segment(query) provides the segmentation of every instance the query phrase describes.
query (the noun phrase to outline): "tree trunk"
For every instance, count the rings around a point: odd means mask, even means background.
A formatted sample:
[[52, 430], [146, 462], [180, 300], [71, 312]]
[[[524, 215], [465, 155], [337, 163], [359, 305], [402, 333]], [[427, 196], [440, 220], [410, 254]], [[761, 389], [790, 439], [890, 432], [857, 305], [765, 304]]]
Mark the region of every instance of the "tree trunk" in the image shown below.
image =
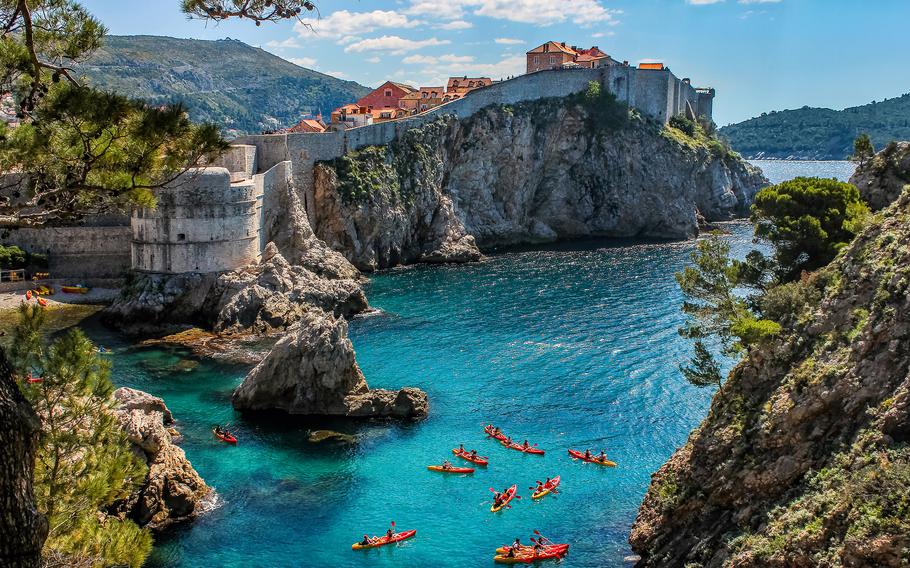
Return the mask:
[[0, 566], [7, 568], [30, 568], [39, 566], [41, 550], [48, 531], [46, 518], [37, 512], [33, 490], [34, 461], [40, 426], [39, 419], [14, 382], [12, 371], [4, 352], [0, 348], [0, 536]]

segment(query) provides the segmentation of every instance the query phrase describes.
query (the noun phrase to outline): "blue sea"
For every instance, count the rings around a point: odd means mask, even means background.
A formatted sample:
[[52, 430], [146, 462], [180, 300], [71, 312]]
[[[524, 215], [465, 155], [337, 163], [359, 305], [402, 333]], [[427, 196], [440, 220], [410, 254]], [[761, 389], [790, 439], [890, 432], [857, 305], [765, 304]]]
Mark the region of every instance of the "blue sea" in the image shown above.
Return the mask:
[[[307, 423], [278, 416], [268, 421], [243, 417], [231, 410], [230, 393], [249, 369], [194, 358], [179, 349], [139, 348], [120, 343], [108, 333], [99, 338], [112, 348], [116, 384], [139, 388], [164, 398], [177, 420], [189, 460], [218, 494], [214, 508], [192, 524], [159, 538], [149, 567], [266, 567], [491, 566], [494, 549], [520, 536], [525, 542], [534, 530], [572, 546], [561, 568], [629, 566], [628, 533], [651, 476], [705, 416], [713, 391], [688, 385], [677, 370], [691, 346], [677, 334], [682, 298], [672, 275], [686, 264], [693, 242], [593, 240], [497, 254], [480, 263], [462, 266], [421, 266], [374, 275], [366, 294], [380, 314], [351, 321], [350, 332], [361, 368], [372, 387], [419, 386], [430, 395], [430, 418], [417, 424], [372, 424], [327, 420]], [[773, 182], [801, 175], [849, 178], [848, 163], [760, 162]], [[460, 443], [490, 457], [490, 465], [471, 475], [446, 475], [427, 471], [425, 466], [453, 458], [450, 450]], [[349, 546], [366, 534], [382, 534], [393, 520], [398, 529], [417, 529], [416, 537], [397, 546], [354, 552]], [[491, 421], [518, 440], [526, 439], [547, 451], [545, 456], [528, 455], [503, 448], [484, 436], [482, 426]], [[606, 450], [619, 467], [606, 468], [569, 459], [567, 448]], [[735, 253], [742, 256], [752, 248], [750, 225], [741, 222], [725, 224]], [[328, 428], [356, 435], [356, 444], [308, 443], [307, 430]], [[501, 513], [490, 513], [491, 488], [502, 489], [515, 483], [522, 498]], [[529, 488], [537, 480], [556, 475], [563, 477], [559, 493], [532, 502]], [[230, 423], [240, 442], [232, 448], [213, 439], [210, 429], [216, 423]]]

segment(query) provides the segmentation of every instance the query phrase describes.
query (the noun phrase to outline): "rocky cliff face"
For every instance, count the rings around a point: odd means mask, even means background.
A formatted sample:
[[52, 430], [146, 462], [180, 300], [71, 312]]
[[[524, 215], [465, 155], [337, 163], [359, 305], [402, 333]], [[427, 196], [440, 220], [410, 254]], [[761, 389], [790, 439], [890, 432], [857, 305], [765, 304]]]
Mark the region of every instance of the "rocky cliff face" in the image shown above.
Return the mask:
[[347, 324], [345, 320], [323, 313], [312, 312], [304, 315], [297, 327], [279, 341], [265, 359], [253, 369], [233, 394], [232, 403], [237, 410], [263, 410], [276, 409], [298, 415], [338, 415], [351, 417], [374, 418], [419, 419], [428, 415], [427, 395], [415, 387], [392, 391], [369, 388], [356, 362], [353, 346], [347, 335]]
[[317, 165], [315, 179], [316, 234], [363, 271], [416, 262], [464, 261], [478, 258], [478, 247], [551, 241], [593, 235], [622, 237], [637, 236], [683, 238], [697, 234], [699, 214], [709, 221], [727, 219], [745, 212], [755, 193], [767, 182], [761, 174], [715, 140], [693, 136], [640, 117], [605, 96], [590, 100], [581, 95], [564, 99], [554, 99], [489, 108], [468, 119], [444, 118], [404, 133], [388, 147], [368, 147], [336, 160]]
[[202, 500], [210, 493], [210, 489], [194, 469], [181, 448], [173, 442], [178, 433], [173, 428], [173, 416], [161, 399], [135, 389], [121, 388], [114, 392], [118, 405], [114, 412], [121, 427], [134, 447], [135, 451], [145, 459], [149, 470], [144, 484], [122, 503], [117, 505], [117, 509], [136, 521], [141, 526], [147, 526], [154, 530], [160, 530], [181, 522], [193, 519], [200, 511]]
[[904, 187], [910, 183], [910, 142], [895, 142], [888, 145], [871, 159], [859, 166], [850, 180], [851, 184], [855, 185], [873, 210], [876, 211], [888, 206], [900, 196]]
[[709, 415], [671, 459], [654, 474], [629, 540], [642, 559], [641, 566], [733, 567], [905, 566], [910, 558], [910, 342], [910, 193], [905, 193], [874, 224], [866, 229], [830, 266], [788, 289], [782, 335], [768, 346], [754, 351], [734, 369], [715, 397]]

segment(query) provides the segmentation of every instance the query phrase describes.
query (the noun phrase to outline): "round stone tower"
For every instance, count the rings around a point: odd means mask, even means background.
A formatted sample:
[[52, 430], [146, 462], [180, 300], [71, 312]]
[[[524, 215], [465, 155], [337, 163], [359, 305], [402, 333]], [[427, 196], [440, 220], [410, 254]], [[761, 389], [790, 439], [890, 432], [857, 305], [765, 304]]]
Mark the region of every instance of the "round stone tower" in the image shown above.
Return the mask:
[[261, 249], [260, 238], [262, 199], [252, 178], [231, 183], [230, 171], [221, 167], [207, 167], [190, 170], [156, 193], [158, 204], [156, 209], [138, 208], [133, 211], [131, 220], [132, 238], [132, 269], [140, 271], [162, 273], [206, 273], [233, 270], [258, 261]]

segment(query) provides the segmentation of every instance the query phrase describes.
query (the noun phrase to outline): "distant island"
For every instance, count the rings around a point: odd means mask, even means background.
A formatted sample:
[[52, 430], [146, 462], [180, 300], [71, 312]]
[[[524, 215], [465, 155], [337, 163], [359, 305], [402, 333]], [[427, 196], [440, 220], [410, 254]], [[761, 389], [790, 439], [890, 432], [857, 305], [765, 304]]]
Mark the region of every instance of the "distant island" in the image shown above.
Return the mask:
[[719, 133], [728, 140], [733, 148], [748, 159], [841, 160], [852, 154], [854, 138], [862, 132], [869, 134], [877, 151], [893, 140], [910, 140], [910, 93], [898, 97], [838, 111], [824, 108], [803, 107], [795, 110], [773, 111], [740, 123], [724, 126]]
[[182, 102], [187, 105], [190, 117], [195, 121], [216, 123], [230, 136], [257, 133], [293, 125], [306, 116], [324, 113], [368, 93], [370, 89], [352, 81], [347, 81], [301, 67], [270, 53], [237, 40], [226, 39], [214, 41], [153, 36], [106, 36], [102, 47], [79, 70], [96, 87], [143, 99], [155, 104]]

